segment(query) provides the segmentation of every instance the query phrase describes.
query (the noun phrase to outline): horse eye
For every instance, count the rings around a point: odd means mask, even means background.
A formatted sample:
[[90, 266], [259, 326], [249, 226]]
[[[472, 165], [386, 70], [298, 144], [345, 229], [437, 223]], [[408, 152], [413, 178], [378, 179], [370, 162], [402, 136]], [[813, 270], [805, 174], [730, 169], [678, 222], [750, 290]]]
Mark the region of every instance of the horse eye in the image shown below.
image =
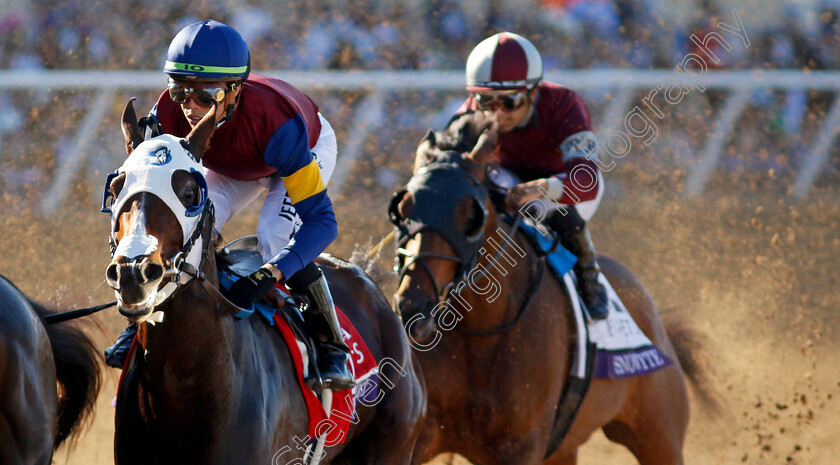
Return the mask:
[[479, 215], [474, 214], [470, 216], [470, 217], [466, 225], [465, 230], [466, 235], [473, 236], [480, 231], [483, 223]]
[[196, 205], [197, 201], [198, 191], [197, 186], [193, 185], [187, 185], [184, 190], [181, 197], [181, 201], [184, 206], [189, 208]]
[[467, 208], [469, 208], [469, 214], [466, 219], [462, 224], [462, 230], [465, 235], [469, 237], [474, 237], [480, 233], [483, 230], [485, 221], [485, 215], [484, 210], [477, 200], [473, 199], [470, 199]]

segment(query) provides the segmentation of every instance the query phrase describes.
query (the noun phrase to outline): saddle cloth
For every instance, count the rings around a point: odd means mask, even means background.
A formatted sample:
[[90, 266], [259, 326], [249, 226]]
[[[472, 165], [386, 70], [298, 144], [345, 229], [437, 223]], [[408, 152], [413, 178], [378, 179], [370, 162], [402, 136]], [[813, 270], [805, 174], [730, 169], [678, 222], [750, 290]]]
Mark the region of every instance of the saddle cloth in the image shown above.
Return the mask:
[[287, 345], [294, 361], [298, 384], [304, 397], [309, 415], [309, 442], [313, 442], [325, 434], [326, 446], [332, 446], [343, 443], [347, 436], [349, 425], [357, 419], [356, 404], [360, 402], [369, 405], [376, 403], [379, 388], [378, 365], [366, 344], [350, 321], [341, 309], [336, 307], [343, 338], [351, 353], [350, 367], [356, 381], [355, 388], [333, 393], [329, 416], [315, 392], [306, 385], [304, 381], [307, 375], [304, 359], [308, 357], [305, 345], [296, 339], [289, 324], [277, 310], [273, 315], [272, 323], [277, 326]]
[[[578, 333], [587, 335], [580, 339], [584, 342], [579, 348], [573, 373], [579, 368], [579, 377], [585, 377], [583, 367], [586, 367], [586, 338], [596, 345], [596, 357], [593, 376], [597, 378], [620, 378], [644, 375], [670, 365], [674, 362], [661, 352], [639, 328], [604, 275], [600, 273], [599, 280], [606, 288], [610, 307], [609, 317], [604, 320], [594, 320], [587, 324], [584, 320], [583, 312], [574, 311], [577, 322]], [[572, 269], [577, 259], [572, 253], [558, 245], [555, 250], [547, 255], [547, 261], [551, 270], [560, 283], [566, 285], [575, 308], [584, 306], [575, 287], [575, 279], [564, 280], [566, 274], [573, 275]], [[524, 234], [537, 243], [544, 253], [552, 249], [553, 238], [524, 221], [520, 227]]]
[[[297, 338], [286, 317], [281, 310], [259, 302], [254, 304], [255, 309], [271, 325], [276, 327], [285, 341], [293, 360], [298, 384], [305, 401], [309, 415], [308, 442], [312, 442], [325, 435], [326, 445], [333, 446], [344, 442], [350, 423], [357, 421], [355, 408], [357, 403], [371, 405], [376, 402], [379, 388], [378, 364], [358, 331], [343, 311], [336, 305], [336, 310], [343, 338], [351, 354], [350, 368], [357, 385], [352, 389], [333, 393], [330, 411], [328, 415], [317, 393], [306, 385], [310, 356], [305, 343]], [[234, 280], [220, 272], [220, 285], [227, 288]], [[283, 284], [276, 284], [277, 290], [286, 297], [290, 294]]]
[[[343, 442], [350, 423], [356, 419], [355, 405], [360, 402], [369, 405], [375, 404], [379, 391], [378, 364], [356, 329], [340, 308], [336, 307], [343, 338], [351, 353], [351, 371], [354, 375], [356, 382], [355, 389], [333, 393], [329, 416], [316, 393], [303, 382], [307, 378], [310, 359], [306, 343], [296, 338], [295, 333], [287, 319], [290, 315], [273, 307], [260, 303], [255, 303], [254, 307], [266, 320], [269, 324], [277, 327], [284, 339], [294, 361], [299, 386], [305, 399], [309, 414], [309, 437], [311, 443], [326, 433], [326, 445], [332, 446]], [[228, 243], [216, 257], [219, 268], [219, 283], [224, 288], [229, 288], [237, 277], [246, 276], [260, 267], [264, 261], [257, 249], [258, 240], [255, 235], [243, 237]], [[284, 285], [276, 284], [276, 289], [285, 297], [290, 294]]]

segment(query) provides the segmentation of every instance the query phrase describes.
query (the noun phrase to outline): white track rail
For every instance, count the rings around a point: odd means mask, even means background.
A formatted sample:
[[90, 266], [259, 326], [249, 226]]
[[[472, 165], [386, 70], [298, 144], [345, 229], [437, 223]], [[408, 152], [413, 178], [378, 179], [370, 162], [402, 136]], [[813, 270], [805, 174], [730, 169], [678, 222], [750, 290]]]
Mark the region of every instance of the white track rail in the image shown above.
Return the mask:
[[[73, 144], [48, 191], [41, 208], [47, 214], [59, 208], [69, 186], [84, 166], [85, 153], [90, 149], [85, 141], [93, 137], [117, 91], [160, 90], [165, 86], [164, 75], [158, 71], [6, 71], [0, 71], [0, 90], [33, 89], [98, 91], [77, 130]], [[369, 93], [357, 110], [358, 130], [341, 146], [341, 158], [331, 185], [337, 192], [363, 149], [365, 140], [373, 129], [383, 129], [385, 122], [381, 121], [387, 92], [428, 90], [435, 91], [463, 91], [463, 73], [459, 71], [351, 71], [347, 72], [309, 71], [269, 71], [259, 72], [280, 78], [306, 90], [361, 91]], [[706, 180], [714, 171], [723, 149], [743, 109], [749, 102], [750, 91], [761, 89], [803, 89], [836, 92], [840, 89], [840, 72], [762, 71], [710, 71], [699, 82], [708, 89], [717, 89], [729, 93], [710, 138], [702, 149], [701, 165], [690, 176], [686, 191], [690, 195], [701, 195]], [[547, 73], [545, 78], [578, 90], [595, 89], [609, 89], [615, 94], [604, 117], [597, 125], [604, 129], [618, 128], [617, 123], [633, 104], [633, 92], [654, 90], [665, 78], [678, 76], [674, 70], [598, 69]], [[832, 109], [823, 121], [795, 184], [795, 194], [805, 198], [828, 159], [840, 125], [840, 105], [836, 100]]]

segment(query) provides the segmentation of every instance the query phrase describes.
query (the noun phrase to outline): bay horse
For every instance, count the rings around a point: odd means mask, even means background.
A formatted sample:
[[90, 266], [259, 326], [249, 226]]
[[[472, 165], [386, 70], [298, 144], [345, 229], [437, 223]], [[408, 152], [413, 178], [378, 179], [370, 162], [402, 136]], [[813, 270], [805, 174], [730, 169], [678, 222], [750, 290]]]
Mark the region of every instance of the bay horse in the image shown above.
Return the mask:
[[50, 325], [44, 323], [43, 318], [56, 312], [30, 299], [6, 278], [0, 275], [0, 463], [7, 465], [50, 465], [54, 451], [77, 430], [81, 423], [92, 415], [101, 380], [97, 349], [88, 336], [78, 327], [69, 323]]
[[[200, 160], [214, 129], [212, 109], [183, 140], [164, 134], [144, 141], [131, 100], [121, 116], [128, 156], [123, 166], [107, 180], [105, 197], [112, 215], [112, 260], [106, 271], [106, 280], [116, 293], [120, 313], [138, 325], [138, 334], [123, 374], [116, 402], [115, 456], [117, 464], [261, 464], [304, 463], [299, 447], [305, 447], [309, 419], [302, 391], [298, 387], [291, 354], [276, 329], [257, 317], [240, 319], [230, 316], [230, 304], [211, 293], [218, 283], [212, 213]], [[400, 321], [381, 292], [359, 268], [335, 259], [321, 263], [336, 303], [348, 315], [378, 361], [387, 358], [400, 368], [400, 375], [379, 373], [392, 381], [373, 404], [358, 405], [344, 443], [325, 448], [324, 464], [409, 464], [425, 411], [425, 389]], [[170, 167], [160, 171], [137, 169], [150, 164]], [[164, 321], [153, 325], [154, 315], [165, 315]]]
[[[628, 269], [605, 255], [598, 256], [603, 272], [642, 331], [675, 364], [641, 377], [593, 380], [574, 420], [564, 436], [552, 438], [552, 427], [572, 366], [570, 354], [576, 335], [570, 300], [557, 280], [544, 276], [537, 253], [519, 233], [510, 238], [524, 253], [524, 258], [509, 252], [520, 264], [503, 263], [489, 243], [506, 244], [511, 228], [495, 209], [485, 182], [489, 156], [495, 148], [493, 124], [478, 112], [455, 121], [446, 132], [428, 133], [417, 148], [414, 174], [407, 187], [393, 196], [390, 215], [396, 226], [414, 224], [397, 235], [400, 239], [398, 254], [399, 284], [394, 297], [427, 382], [428, 409], [426, 426], [417, 443], [414, 463], [422, 463], [443, 452], [458, 453], [475, 464], [531, 464], [570, 465], [576, 463], [577, 449], [600, 427], [609, 439], [627, 446], [642, 465], [683, 464], [682, 449], [688, 422], [689, 406], [683, 370], [650, 294]], [[482, 271], [469, 282], [471, 269]]]

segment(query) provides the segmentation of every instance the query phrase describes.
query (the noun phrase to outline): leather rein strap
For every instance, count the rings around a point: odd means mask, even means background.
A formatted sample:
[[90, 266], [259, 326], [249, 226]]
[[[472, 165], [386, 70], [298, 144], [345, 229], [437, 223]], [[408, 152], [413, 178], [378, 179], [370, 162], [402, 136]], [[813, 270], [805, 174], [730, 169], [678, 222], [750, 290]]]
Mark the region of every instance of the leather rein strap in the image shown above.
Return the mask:
[[[255, 311], [253, 307], [249, 309], [237, 306], [224, 296], [219, 289], [208, 280], [206, 274], [184, 260], [178, 260], [176, 257], [174, 266], [177, 270], [186, 274], [201, 284], [203, 290], [218, 303], [227, 310], [235, 317], [239, 319], [243, 319], [252, 315]], [[200, 234], [194, 234], [188, 242], [190, 249], [200, 236], [204, 238], [202, 248], [200, 263], [204, 262], [210, 254], [210, 245], [212, 234], [212, 227], [214, 223], [214, 208], [209, 200], [205, 209], [206, 213], [204, 228], [201, 228]], [[183, 257], [187, 255], [188, 253], [178, 254]]]
[[248, 317], [256, 311], [252, 308], [249, 309], [237, 306], [224, 296], [219, 289], [208, 280], [206, 274], [197, 269], [188, 263], [182, 262], [179, 267], [179, 270], [185, 273], [201, 284], [203, 290], [227, 310], [235, 317], [239, 319], [243, 319]]

